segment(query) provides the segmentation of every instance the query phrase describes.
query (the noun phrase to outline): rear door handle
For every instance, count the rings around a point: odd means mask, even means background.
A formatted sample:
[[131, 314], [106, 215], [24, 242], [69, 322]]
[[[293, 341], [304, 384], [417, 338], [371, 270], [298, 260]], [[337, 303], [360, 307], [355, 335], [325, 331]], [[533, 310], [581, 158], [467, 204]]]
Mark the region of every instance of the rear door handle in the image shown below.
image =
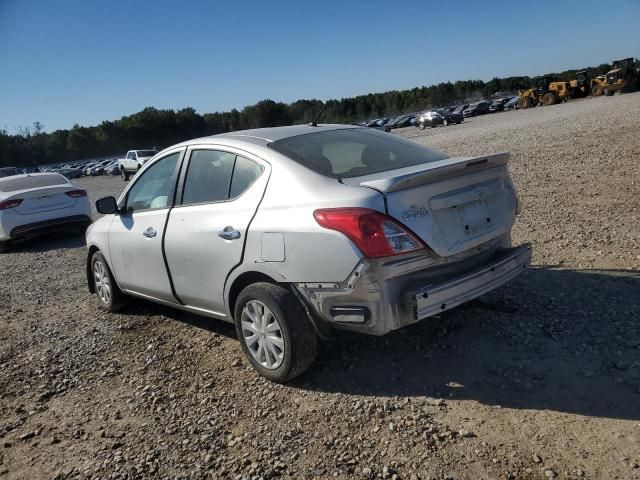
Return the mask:
[[218, 236], [226, 240], [232, 240], [239, 239], [241, 235], [240, 231], [234, 230], [232, 226], [227, 226], [222, 230], [218, 232]]
[[152, 238], [156, 236], [157, 234], [156, 230], [152, 227], [148, 227], [143, 233], [144, 236], [148, 238]]

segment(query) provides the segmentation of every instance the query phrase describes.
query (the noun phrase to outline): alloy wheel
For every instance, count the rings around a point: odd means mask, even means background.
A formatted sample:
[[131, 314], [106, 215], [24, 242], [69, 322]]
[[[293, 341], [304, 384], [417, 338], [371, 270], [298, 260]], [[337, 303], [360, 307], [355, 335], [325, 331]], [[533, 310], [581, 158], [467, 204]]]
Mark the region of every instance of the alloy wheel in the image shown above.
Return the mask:
[[276, 369], [282, 364], [285, 354], [285, 347], [282, 329], [276, 317], [270, 309], [263, 303], [257, 300], [249, 300], [242, 310], [241, 323], [242, 334], [246, 345], [254, 360], [267, 369]]
[[111, 288], [110, 279], [105, 266], [100, 259], [94, 262], [93, 270], [95, 286], [96, 292], [101, 300], [105, 305], [109, 304], [111, 297]]

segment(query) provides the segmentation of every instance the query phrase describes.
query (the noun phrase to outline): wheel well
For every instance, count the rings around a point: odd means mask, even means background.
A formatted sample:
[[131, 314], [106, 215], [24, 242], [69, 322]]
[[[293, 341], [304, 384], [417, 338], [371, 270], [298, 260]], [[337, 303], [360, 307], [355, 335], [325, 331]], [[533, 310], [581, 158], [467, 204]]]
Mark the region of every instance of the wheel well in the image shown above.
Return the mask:
[[248, 286], [254, 283], [263, 282], [277, 284], [275, 280], [267, 275], [259, 272], [245, 272], [235, 279], [229, 291], [229, 299], [228, 303], [232, 318], [235, 314], [235, 303], [241, 291]]
[[100, 250], [95, 246], [91, 246], [88, 252], [86, 268], [87, 280], [88, 288], [90, 293], [95, 293], [95, 286], [91, 269], [91, 259], [95, 252]]

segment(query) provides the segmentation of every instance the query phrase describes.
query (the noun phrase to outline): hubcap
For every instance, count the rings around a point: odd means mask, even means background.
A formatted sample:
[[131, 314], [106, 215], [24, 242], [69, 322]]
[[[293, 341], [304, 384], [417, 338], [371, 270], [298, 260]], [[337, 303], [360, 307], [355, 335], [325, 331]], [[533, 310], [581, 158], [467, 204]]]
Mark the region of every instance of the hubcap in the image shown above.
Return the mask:
[[270, 309], [263, 303], [257, 300], [248, 301], [242, 310], [241, 325], [243, 338], [254, 360], [267, 369], [275, 369], [279, 367], [284, 359], [285, 349], [284, 341], [281, 327], [277, 319]]
[[96, 292], [103, 303], [108, 305], [110, 301], [111, 295], [111, 289], [110, 280], [105, 267], [103, 263], [99, 260], [94, 263], [94, 267], [93, 269]]

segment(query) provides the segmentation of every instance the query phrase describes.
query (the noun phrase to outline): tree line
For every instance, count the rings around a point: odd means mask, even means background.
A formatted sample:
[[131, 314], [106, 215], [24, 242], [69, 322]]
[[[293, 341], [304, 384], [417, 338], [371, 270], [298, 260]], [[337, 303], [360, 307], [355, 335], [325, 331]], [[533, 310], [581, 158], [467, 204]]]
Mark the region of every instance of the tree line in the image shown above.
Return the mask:
[[[191, 107], [179, 110], [148, 108], [114, 121], [104, 121], [97, 126], [85, 127], [77, 124], [68, 130], [57, 130], [46, 134], [41, 122], [34, 122], [32, 127], [19, 127], [16, 134], [10, 134], [5, 130], [0, 130], [0, 166], [29, 166], [121, 154], [132, 148], [164, 147], [192, 138], [244, 129], [309, 123], [325, 104], [320, 121], [326, 123], [352, 123], [378, 117], [418, 111], [490, 96], [496, 92], [512, 92], [532, 86], [532, 78], [524, 76], [519, 77], [495, 78], [489, 81], [471, 80], [443, 83], [400, 91], [396, 90], [328, 101], [324, 104], [321, 100], [299, 100], [289, 104], [268, 100], [264, 100], [240, 110], [199, 114]], [[611, 68], [607, 63], [591, 69], [593, 76], [605, 73]], [[576, 70], [569, 70], [555, 75], [560, 80], [568, 80], [574, 77]]]

